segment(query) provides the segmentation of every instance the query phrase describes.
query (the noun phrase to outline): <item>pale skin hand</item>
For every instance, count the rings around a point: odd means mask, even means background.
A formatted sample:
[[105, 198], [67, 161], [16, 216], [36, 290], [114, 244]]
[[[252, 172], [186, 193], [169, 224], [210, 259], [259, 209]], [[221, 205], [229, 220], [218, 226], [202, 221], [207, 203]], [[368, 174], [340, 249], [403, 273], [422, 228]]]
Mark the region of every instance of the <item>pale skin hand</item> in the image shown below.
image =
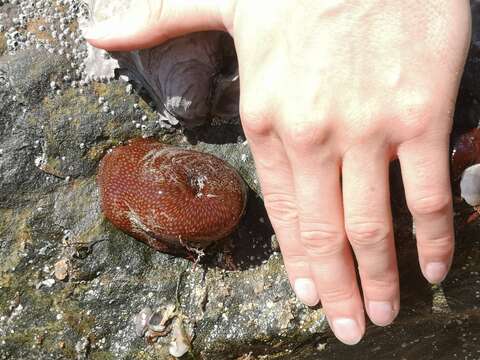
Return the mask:
[[[388, 163], [397, 156], [400, 161], [408, 206], [415, 222], [420, 266], [428, 282], [437, 283], [443, 280], [451, 264], [454, 245], [448, 159], [449, 136], [455, 100], [469, 42], [470, 28], [469, 0], [332, 0], [312, 1], [290, 0], [205, 0], [201, 1], [143, 0], [134, 2], [136, 11], [129, 12], [128, 19], [98, 25], [86, 37], [93, 45], [112, 50], [125, 50], [153, 46], [173, 37], [194, 31], [217, 29], [228, 31], [234, 38], [239, 60], [241, 87], [241, 120], [254, 156], [267, 210], [279, 240], [290, 281], [298, 297], [307, 305], [316, 305], [320, 299], [335, 334], [343, 343], [356, 344], [365, 331], [364, 305], [371, 322], [383, 326], [392, 322], [399, 310], [399, 285], [389, 200]], [[360, 297], [352, 256], [357, 258], [364, 297]]]

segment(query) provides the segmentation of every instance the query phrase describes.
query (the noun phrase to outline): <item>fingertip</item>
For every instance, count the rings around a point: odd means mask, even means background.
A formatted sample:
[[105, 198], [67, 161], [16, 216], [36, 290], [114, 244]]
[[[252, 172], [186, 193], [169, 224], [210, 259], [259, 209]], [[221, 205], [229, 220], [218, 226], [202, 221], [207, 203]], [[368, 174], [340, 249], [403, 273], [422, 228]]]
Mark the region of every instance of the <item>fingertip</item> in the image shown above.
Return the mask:
[[426, 279], [432, 284], [439, 284], [445, 279], [447, 275], [449, 270], [449, 266], [445, 263], [441, 262], [431, 262], [427, 264], [426, 263], [423, 273]]
[[94, 23], [83, 30], [82, 35], [92, 46], [110, 51], [128, 51], [147, 47], [151, 44], [145, 42], [145, 37], [139, 31], [140, 27], [125, 24], [125, 22], [118, 18], [114, 18], [100, 22]]
[[398, 306], [389, 301], [368, 301], [367, 304], [368, 315], [372, 323], [378, 326], [387, 326], [391, 324], [398, 315], [399, 310]]
[[104, 22], [101, 22], [92, 24], [83, 30], [83, 35], [86, 40], [93, 41], [101, 39], [106, 37], [112, 32], [113, 28], [112, 23], [108, 21]]
[[342, 342], [347, 345], [355, 345], [359, 343], [363, 337], [364, 333], [364, 329], [355, 319], [346, 317], [339, 317], [331, 320], [331, 328], [338, 340]]
[[297, 278], [294, 282], [293, 287], [296, 295], [302, 303], [308, 306], [313, 306], [317, 305], [319, 301], [319, 296], [315, 284], [312, 279], [306, 278]]
[[429, 283], [434, 284], [439, 284], [443, 282], [447, 276], [453, 261], [455, 242], [453, 235], [447, 235], [441, 241], [431, 243], [437, 247], [434, 249], [432, 245], [424, 246], [424, 243], [419, 242], [418, 250], [422, 274]]

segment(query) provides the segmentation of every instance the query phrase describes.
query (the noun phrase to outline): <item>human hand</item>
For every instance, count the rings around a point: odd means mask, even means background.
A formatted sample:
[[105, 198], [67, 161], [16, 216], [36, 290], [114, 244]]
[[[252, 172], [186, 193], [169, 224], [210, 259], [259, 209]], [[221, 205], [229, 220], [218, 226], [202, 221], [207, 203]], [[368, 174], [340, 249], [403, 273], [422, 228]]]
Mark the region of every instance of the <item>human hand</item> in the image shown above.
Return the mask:
[[[450, 266], [454, 247], [448, 154], [452, 117], [459, 82], [469, 43], [470, 15], [469, 0], [431, 0], [420, 1], [346, 0], [305, 1], [301, 0], [211, 0], [195, 1], [138, 0], [127, 21], [116, 18], [95, 28], [85, 36], [93, 45], [110, 50], [127, 50], [149, 47], [188, 32], [204, 30], [226, 30], [233, 36], [238, 56], [241, 87], [240, 107], [242, 124], [253, 153], [268, 213], [280, 243], [290, 281], [298, 297], [307, 305], [314, 305], [321, 301], [335, 335], [344, 343], [356, 344], [365, 332], [364, 306], [373, 323], [384, 326], [392, 322], [399, 310], [399, 286], [389, 198], [388, 163], [399, 156], [408, 206], [415, 221], [420, 266], [428, 282], [437, 283], [443, 280]], [[357, 260], [363, 293], [363, 303], [356, 278], [351, 248]]]

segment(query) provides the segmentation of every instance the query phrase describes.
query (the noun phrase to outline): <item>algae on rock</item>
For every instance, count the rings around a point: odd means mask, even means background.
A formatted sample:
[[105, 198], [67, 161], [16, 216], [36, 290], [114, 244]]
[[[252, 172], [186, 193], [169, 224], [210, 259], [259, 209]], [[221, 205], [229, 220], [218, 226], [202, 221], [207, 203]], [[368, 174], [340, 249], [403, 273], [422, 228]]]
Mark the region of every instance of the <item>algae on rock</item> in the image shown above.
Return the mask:
[[[264, 209], [252, 158], [238, 121], [220, 122], [190, 130], [174, 127], [169, 129], [159, 126], [156, 112], [137, 94], [127, 94], [125, 81], [115, 79], [108, 83], [94, 81], [82, 87], [62, 86], [61, 91], [53, 90], [50, 85], [72, 71], [65, 56], [50, 56], [43, 50], [28, 50], [0, 57], [0, 358], [20, 358], [167, 359], [170, 337], [151, 345], [137, 335], [133, 318], [144, 308], [160, 309], [178, 301], [186, 330], [192, 334], [192, 354], [198, 359], [373, 359], [434, 358], [479, 357], [480, 311], [478, 305], [480, 264], [479, 223], [464, 225], [462, 216], [457, 218], [457, 250], [451, 273], [440, 288], [427, 285], [418, 268], [411, 219], [402, 196], [403, 190], [396, 166], [392, 167], [392, 199], [401, 278], [402, 310], [394, 324], [386, 328], [368, 326], [366, 338], [354, 348], [341, 345], [330, 332], [322, 309], [309, 309], [298, 302], [291, 291], [280, 255], [272, 241], [272, 230]], [[252, 189], [246, 216], [231, 240], [234, 244], [232, 257], [236, 271], [198, 264], [157, 252], [113, 228], [103, 217], [100, 211], [95, 181], [96, 166], [106, 150], [131, 138], [151, 135], [167, 142], [212, 153], [224, 159], [238, 169]], [[458, 103], [455, 130], [470, 126], [473, 119], [479, 119], [480, 84], [470, 80], [480, 78], [480, 54], [473, 45]], [[55, 263], [66, 260], [68, 275], [62, 280], [55, 277]], [[212, 254], [210, 259], [221, 265], [224, 254]], [[36, 166], [44, 160], [48, 167]]]

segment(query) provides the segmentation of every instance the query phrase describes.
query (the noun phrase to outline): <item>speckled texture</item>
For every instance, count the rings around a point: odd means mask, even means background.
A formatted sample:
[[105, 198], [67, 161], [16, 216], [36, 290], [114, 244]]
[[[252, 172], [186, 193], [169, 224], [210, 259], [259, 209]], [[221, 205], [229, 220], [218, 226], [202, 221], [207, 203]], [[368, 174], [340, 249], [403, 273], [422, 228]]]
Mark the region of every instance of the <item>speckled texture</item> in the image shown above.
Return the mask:
[[[15, 48], [11, 42], [0, 64], [0, 359], [137, 359], [148, 360], [169, 359], [168, 350], [170, 335], [151, 345], [137, 335], [133, 318], [148, 305], [154, 311], [176, 303], [189, 334], [193, 334], [192, 351], [197, 360], [443, 360], [480, 358], [480, 221], [464, 222], [473, 209], [464, 203], [455, 204], [456, 250], [451, 272], [441, 286], [430, 286], [420, 273], [411, 218], [405, 202], [398, 163], [391, 168], [392, 207], [401, 286], [401, 311], [394, 324], [384, 328], [368, 324], [365, 338], [354, 348], [341, 344], [329, 330], [322, 309], [311, 309], [299, 303], [291, 289], [265, 213], [249, 147], [238, 124], [217, 124], [188, 131], [178, 128], [164, 129], [157, 123], [158, 115], [137, 92], [126, 91], [129, 85], [122, 81], [80, 83], [77, 75], [81, 44], [62, 47], [57, 38], [65, 13], [54, 19], [46, 9], [58, 8], [73, 12], [78, 5], [76, 0], [38, 0], [30, 11], [43, 18], [47, 30], [40, 33], [51, 42], [38, 50], [31, 46], [28, 51], [21, 51], [22, 41]], [[244, 218], [231, 236], [236, 247], [234, 254], [243, 253], [238, 271], [226, 271], [210, 265], [192, 263], [184, 259], [156, 251], [112, 226], [101, 213], [95, 177], [98, 164], [105, 151], [132, 138], [152, 135], [163, 142], [214, 154], [235, 167], [251, 189]], [[474, 39], [456, 110], [454, 131], [459, 135], [477, 126], [480, 114], [480, 1], [472, 1], [474, 12]], [[26, 29], [19, 29], [22, 22], [32, 23], [33, 17], [18, 18], [32, 2], [0, 0], [0, 22], [13, 37], [12, 26], [26, 37]], [[63, 280], [56, 277], [55, 270], [59, 261], [66, 263], [68, 276]], [[54, 40], [50, 26], [54, 26], [57, 35]]]
[[232, 232], [238, 224], [244, 212], [246, 203], [246, 187], [242, 179], [232, 167], [213, 155], [166, 145], [151, 138], [147, 139], [138, 138], [131, 141], [127, 145], [118, 147], [109, 151], [100, 163], [97, 179], [100, 188], [101, 206], [106, 216], [114, 225], [158, 250], [172, 252], [185, 247], [185, 242], [198, 247], [204, 248], [212, 242], [223, 238]]

